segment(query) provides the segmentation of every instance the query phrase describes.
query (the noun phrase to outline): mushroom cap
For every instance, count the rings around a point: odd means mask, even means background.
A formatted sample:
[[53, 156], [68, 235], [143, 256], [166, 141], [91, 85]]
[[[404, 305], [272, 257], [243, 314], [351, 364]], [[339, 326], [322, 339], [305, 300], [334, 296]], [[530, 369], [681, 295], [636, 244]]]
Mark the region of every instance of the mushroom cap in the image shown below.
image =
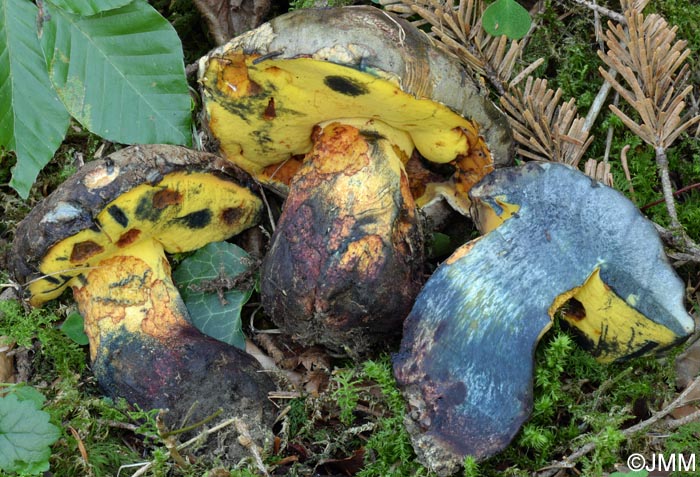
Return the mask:
[[593, 304], [589, 316], [578, 317], [581, 322], [592, 321], [591, 326], [578, 325], [591, 341], [593, 351], [609, 359], [623, 359], [651, 349], [670, 346], [688, 337], [695, 325], [683, 306], [684, 287], [665, 257], [663, 246], [652, 224], [622, 194], [565, 165], [552, 163], [529, 163], [521, 167], [496, 170], [471, 190], [477, 220], [487, 224], [488, 233], [457, 250], [427, 281], [404, 325], [404, 335], [400, 351], [394, 358], [394, 372], [411, 409], [406, 422], [419, 457], [442, 476], [455, 471], [467, 454], [483, 459], [505, 448], [531, 412], [533, 364], [537, 343], [550, 326], [553, 313], [569, 297], [577, 295]]
[[455, 58], [434, 46], [425, 34], [401, 18], [373, 7], [360, 6], [339, 8], [298, 10], [278, 17], [256, 29], [232, 40], [200, 60], [200, 79], [211, 131], [227, 157], [263, 181], [286, 175], [274, 166], [295, 155], [307, 153], [311, 147], [311, 128], [318, 123], [345, 118], [377, 119], [409, 133], [418, 150], [429, 160], [444, 163], [468, 156], [471, 160], [462, 162], [466, 170], [462, 180], [475, 182], [492, 167], [510, 162], [512, 154], [512, 137], [504, 115], [480, 92]]
[[58, 296], [82, 271], [119, 250], [147, 237], [155, 238], [170, 253], [193, 250], [213, 241], [223, 240], [258, 222], [262, 202], [246, 188], [238, 185], [229, 173], [234, 173], [230, 164], [214, 155], [166, 145], [142, 145], [123, 149], [103, 159], [88, 163], [30, 212], [18, 226], [9, 261], [9, 267], [16, 280], [25, 287], [33, 305], [39, 305]]

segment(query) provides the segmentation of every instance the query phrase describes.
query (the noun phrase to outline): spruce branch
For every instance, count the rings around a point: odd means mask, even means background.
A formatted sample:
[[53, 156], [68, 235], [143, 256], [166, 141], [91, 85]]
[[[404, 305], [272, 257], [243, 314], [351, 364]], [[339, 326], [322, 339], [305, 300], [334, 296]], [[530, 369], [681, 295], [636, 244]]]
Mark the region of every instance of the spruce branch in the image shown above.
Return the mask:
[[639, 120], [634, 119], [616, 106], [610, 105], [611, 109], [629, 129], [654, 148], [661, 185], [672, 232], [680, 238], [686, 251], [698, 248], [686, 234], [679, 221], [670, 176], [666, 150], [681, 134], [700, 121], [700, 115], [683, 114], [688, 96], [692, 91], [692, 86], [688, 85], [689, 68], [685, 61], [690, 54], [686, 41], [676, 39], [677, 27], [671, 27], [661, 16], [654, 14], [645, 16], [634, 6], [628, 5], [624, 13], [626, 27], [621, 24], [608, 23], [606, 38], [607, 52], [599, 51], [599, 55], [608, 67], [619, 74], [619, 78], [602, 68], [598, 69], [601, 75], [639, 115]]
[[501, 105], [508, 116], [517, 142], [519, 154], [530, 159], [560, 162], [577, 167], [593, 138], [584, 127], [585, 120], [577, 115], [574, 99], [561, 103], [562, 89], [552, 90], [545, 79], [534, 79], [529, 76], [523, 89], [513, 88], [501, 98]]

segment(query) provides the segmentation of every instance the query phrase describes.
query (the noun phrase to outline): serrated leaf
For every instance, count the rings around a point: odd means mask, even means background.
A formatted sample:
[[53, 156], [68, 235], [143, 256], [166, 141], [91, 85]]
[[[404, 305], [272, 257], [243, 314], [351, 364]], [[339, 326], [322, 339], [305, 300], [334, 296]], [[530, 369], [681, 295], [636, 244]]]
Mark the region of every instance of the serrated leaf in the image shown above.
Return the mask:
[[482, 15], [482, 26], [487, 33], [493, 36], [505, 35], [508, 39], [517, 40], [524, 37], [529, 31], [531, 24], [531, 19], [527, 10], [514, 0], [496, 0], [493, 4], [489, 5]]
[[215, 289], [217, 283], [232, 282], [241, 275], [249, 271], [251, 260], [249, 255], [241, 248], [226, 242], [218, 242], [209, 244], [183, 260], [173, 274], [173, 278], [178, 287], [188, 309], [192, 323], [202, 332], [219, 340], [243, 349], [245, 348], [245, 337], [242, 330], [241, 310], [252, 294], [252, 287], [222, 291], [221, 297]]
[[50, 160], [65, 136], [69, 122], [70, 116], [52, 88], [48, 75], [44, 58], [36, 32], [37, 7], [31, 2], [14, 0], [0, 0], [0, 125], [0, 147], [16, 152], [17, 160], [10, 184], [25, 200], [39, 172]]
[[45, 2], [45, 7], [50, 18], [44, 22], [41, 42], [49, 67], [50, 78], [59, 96], [72, 116], [89, 130], [109, 140], [124, 143], [151, 143], [190, 144], [190, 98], [185, 75], [181, 43], [174, 29], [161, 15], [143, 0], [135, 0], [123, 7], [87, 17], [77, 16]]
[[49, 470], [50, 446], [57, 440], [60, 435], [59, 429], [49, 422], [49, 413], [36, 409], [32, 401], [21, 401], [14, 394], [10, 394], [0, 399], [0, 469], [9, 472], [14, 472], [28, 474], [37, 474]]
[[133, 0], [51, 0], [51, 3], [64, 10], [71, 13], [84, 16], [90, 16], [102, 12], [118, 8], [128, 4]]
[[32, 403], [36, 409], [41, 409], [46, 399], [44, 395], [40, 391], [28, 385], [24, 384], [13, 385], [10, 389], [10, 392], [16, 396], [19, 401], [26, 401]]
[[84, 320], [81, 314], [77, 312], [74, 312], [68, 315], [61, 326], [61, 329], [63, 333], [76, 343], [83, 346], [89, 344], [89, 340], [84, 330]]

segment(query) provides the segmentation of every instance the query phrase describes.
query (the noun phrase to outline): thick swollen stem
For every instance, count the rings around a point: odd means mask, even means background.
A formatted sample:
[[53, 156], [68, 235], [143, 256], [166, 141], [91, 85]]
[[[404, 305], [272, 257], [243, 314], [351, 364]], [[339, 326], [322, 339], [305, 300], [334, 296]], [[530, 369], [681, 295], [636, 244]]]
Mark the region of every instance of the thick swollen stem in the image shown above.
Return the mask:
[[187, 310], [170, 276], [170, 267], [161, 244], [153, 239], [140, 242], [101, 262], [89, 271], [84, 278], [78, 278], [73, 286], [74, 297], [85, 320], [85, 329], [90, 341], [90, 355], [94, 364], [103, 349], [102, 343], [125, 333], [133, 334], [134, 339], [153, 338], [165, 343], [173, 339], [184, 328], [193, 328], [187, 320]]
[[361, 354], [378, 344], [385, 345], [388, 337], [398, 338], [402, 324], [421, 285], [423, 254], [422, 236], [407, 178], [402, 162], [413, 146], [407, 135], [379, 122], [363, 120], [353, 126], [331, 122], [314, 136], [314, 146], [290, 185], [290, 192], [273, 236], [271, 248], [263, 263], [262, 282], [262, 301], [266, 311], [277, 324], [305, 344], [319, 343], [354, 354]]
[[86, 329], [90, 342], [93, 371], [101, 387], [112, 397], [123, 397], [145, 409], [169, 408], [168, 423], [177, 423], [187, 415], [193, 421], [203, 419], [221, 409], [266, 425], [273, 416], [267, 409], [266, 396], [274, 387], [268, 377], [260, 372], [256, 360], [241, 350], [204, 335], [189, 323], [187, 310], [170, 276], [170, 268], [161, 244], [153, 239], [140, 242], [101, 262], [85, 274], [75, 278], [73, 286], [74, 296], [85, 319]]

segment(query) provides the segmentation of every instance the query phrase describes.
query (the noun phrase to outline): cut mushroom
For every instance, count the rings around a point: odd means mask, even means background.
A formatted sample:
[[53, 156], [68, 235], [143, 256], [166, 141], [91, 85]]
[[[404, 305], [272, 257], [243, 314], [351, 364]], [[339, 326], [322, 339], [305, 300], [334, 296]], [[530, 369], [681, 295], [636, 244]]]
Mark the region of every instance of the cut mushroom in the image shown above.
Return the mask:
[[[262, 271], [262, 302], [274, 321], [306, 344], [320, 343], [359, 354], [398, 330], [422, 282], [423, 242], [415, 207], [428, 205], [441, 195], [466, 215], [469, 205], [466, 191], [497, 164], [509, 162], [512, 142], [504, 116], [477, 90], [456, 60], [432, 45], [428, 37], [404, 20], [370, 6], [294, 11], [237, 38], [200, 60], [200, 78], [210, 129], [224, 155], [263, 182], [289, 192]], [[456, 173], [443, 183], [415, 183], [428, 175], [407, 175], [407, 161], [418, 162], [418, 153], [427, 161], [441, 164], [450, 163]]]
[[428, 280], [406, 322], [400, 351], [394, 358], [394, 372], [410, 408], [405, 422], [420, 458], [441, 476], [453, 473], [468, 454], [482, 460], [506, 447], [531, 412], [534, 351], [540, 338], [549, 329], [554, 312], [572, 297], [581, 305], [577, 313], [564, 313], [563, 317], [584, 336], [592, 352], [602, 361], [620, 360], [673, 345], [691, 335], [695, 324], [683, 306], [684, 286], [667, 261], [655, 228], [623, 195], [562, 164], [529, 163], [519, 168], [501, 169], [489, 175], [471, 190], [475, 217], [485, 235], [458, 249]]
[[25, 288], [30, 304], [37, 306], [58, 296], [70, 286], [85, 321], [93, 371], [104, 391], [111, 396], [124, 398], [145, 408], [169, 408], [168, 422], [179, 424], [185, 415], [196, 421], [223, 408], [256, 422], [273, 417], [266, 404], [267, 392], [274, 388], [268, 377], [260, 373], [256, 361], [242, 351], [204, 335], [189, 323], [187, 310], [170, 276], [170, 267], [165, 254], [193, 250], [210, 242], [223, 240], [255, 224], [259, 218], [262, 201], [223, 172], [231, 166], [215, 156], [172, 146], [139, 146], [122, 150], [102, 160], [88, 163], [33, 210], [18, 226], [10, 260], [14, 276]]

